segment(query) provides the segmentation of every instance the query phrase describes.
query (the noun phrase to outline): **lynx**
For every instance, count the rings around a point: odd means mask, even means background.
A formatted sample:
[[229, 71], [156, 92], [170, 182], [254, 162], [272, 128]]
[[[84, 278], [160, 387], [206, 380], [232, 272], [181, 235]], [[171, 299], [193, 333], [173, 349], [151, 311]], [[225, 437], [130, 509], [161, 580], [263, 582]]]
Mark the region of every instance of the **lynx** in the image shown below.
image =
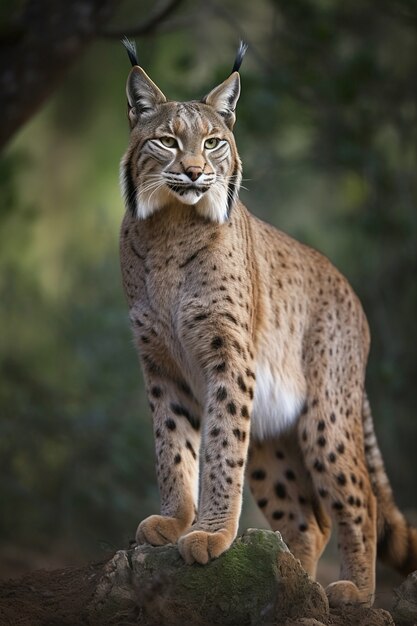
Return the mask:
[[137, 63], [135, 47], [125, 41], [133, 68], [127, 80], [128, 117], [131, 129], [129, 146], [121, 164], [121, 183], [127, 209], [121, 229], [121, 267], [134, 337], [144, 374], [153, 421], [161, 514], [150, 516], [138, 525], [136, 540], [157, 546], [175, 542], [185, 562], [205, 564], [228, 549], [237, 534], [245, 472], [255, 499], [273, 530], [279, 530], [294, 555], [314, 578], [317, 562], [329, 539], [332, 523], [337, 527], [341, 562], [340, 580], [326, 588], [331, 605], [352, 602], [373, 603], [376, 553], [404, 574], [417, 568], [417, 531], [409, 526], [396, 506], [376, 440], [364, 380], [370, 340], [367, 322], [359, 300], [346, 280], [325, 257], [251, 215], [238, 198], [242, 169], [233, 133], [236, 106], [240, 93], [239, 69], [245, 49], [240, 47], [231, 75], [202, 99], [188, 102], [169, 101]]

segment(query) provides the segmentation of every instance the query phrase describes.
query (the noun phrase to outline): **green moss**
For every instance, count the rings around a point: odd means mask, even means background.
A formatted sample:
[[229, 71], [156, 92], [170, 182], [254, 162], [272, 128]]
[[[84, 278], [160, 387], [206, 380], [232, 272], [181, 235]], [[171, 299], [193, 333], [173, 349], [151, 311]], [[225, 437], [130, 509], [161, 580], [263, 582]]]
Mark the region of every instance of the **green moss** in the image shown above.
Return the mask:
[[229, 618], [239, 616], [240, 624], [256, 623], [259, 617], [274, 606], [277, 593], [277, 578], [279, 574], [277, 564], [279, 552], [288, 552], [288, 549], [278, 534], [263, 530], [247, 532], [235, 541], [229, 550], [218, 558], [205, 565], [196, 564], [189, 566], [183, 562], [175, 546], [167, 546], [160, 548], [140, 548], [145, 558], [136, 566], [137, 573], [144, 568], [152, 576], [162, 578], [170, 589], [169, 597], [176, 597], [176, 589], [183, 602], [186, 595], [189, 609], [191, 613], [201, 614], [202, 608], [206, 619], [218, 620], [220, 614], [227, 624]]

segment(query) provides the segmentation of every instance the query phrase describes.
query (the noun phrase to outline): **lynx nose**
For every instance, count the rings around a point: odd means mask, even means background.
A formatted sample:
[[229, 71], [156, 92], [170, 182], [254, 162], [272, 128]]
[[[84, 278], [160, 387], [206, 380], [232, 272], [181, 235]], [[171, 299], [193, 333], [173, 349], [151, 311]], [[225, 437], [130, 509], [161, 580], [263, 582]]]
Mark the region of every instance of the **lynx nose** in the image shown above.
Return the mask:
[[203, 171], [202, 167], [196, 166], [190, 166], [186, 168], [185, 172], [186, 174], [193, 182], [197, 180], [201, 175]]

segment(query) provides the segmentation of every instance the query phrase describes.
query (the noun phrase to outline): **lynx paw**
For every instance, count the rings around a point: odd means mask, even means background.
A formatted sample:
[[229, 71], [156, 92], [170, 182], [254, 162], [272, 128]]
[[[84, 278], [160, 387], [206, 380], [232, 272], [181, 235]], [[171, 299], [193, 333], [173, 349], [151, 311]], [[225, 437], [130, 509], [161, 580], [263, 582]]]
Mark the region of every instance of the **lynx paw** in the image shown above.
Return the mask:
[[233, 540], [231, 535], [225, 528], [215, 532], [207, 532], [200, 530], [191, 531], [179, 539], [178, 546], [181, 556], [187, 564], [191, 564], [195, 562], [202, 564], [207, 564], [210, 560], [219, 556], [229, 548]]
[[187, 525], [181, 520], [176, 518], [157, 515], [152, 515], [141, 522], [138, 527], [136, 533], [136, 541], [140, 544], [148, 543], [154, 546], [161, 546], [170, 543], [176, 543], [181, 534], [187, 529]]
[[353, 582], [346, 580], [342, 580], [329, 584], [326, 588], [326, 593], [328, 597], [330, 607], [335, 608], [342, 607], [347, 604], [360, 604], [364, 606], [372, 606], [372, 594], [361, 593], [357, 586]]

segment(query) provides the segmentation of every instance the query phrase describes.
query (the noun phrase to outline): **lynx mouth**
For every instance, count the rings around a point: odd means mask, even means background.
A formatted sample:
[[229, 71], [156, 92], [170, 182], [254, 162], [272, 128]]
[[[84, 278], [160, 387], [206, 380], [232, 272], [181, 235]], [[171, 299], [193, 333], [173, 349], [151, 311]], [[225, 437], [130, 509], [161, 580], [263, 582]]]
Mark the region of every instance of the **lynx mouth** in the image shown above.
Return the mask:
[[189, 185], [184, 183], [180, 184], [176, 183], [168, 183], [167, 185], [170, 190], [179, 195], [182, 196], [193, 193], [199, 196], [203, 194], [208, 191], [209, 187], [208, 185], [202, 186], [191, 184]]
[[168, 189], [183, 203], [189, 205], [193, 205], [197, 204], [204, 195], [209, 189], [211, 185], [202, 185], [183, 183], [167, 183]]

